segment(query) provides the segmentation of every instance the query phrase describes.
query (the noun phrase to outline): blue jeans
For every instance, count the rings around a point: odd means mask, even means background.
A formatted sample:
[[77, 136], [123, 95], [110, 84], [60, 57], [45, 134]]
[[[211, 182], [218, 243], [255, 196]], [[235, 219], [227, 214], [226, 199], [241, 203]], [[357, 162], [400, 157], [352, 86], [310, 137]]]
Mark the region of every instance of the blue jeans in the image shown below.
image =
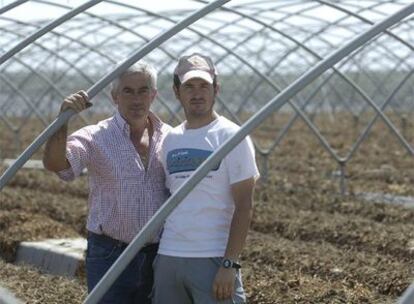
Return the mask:
[[[127, 303], [151, 304], [151, 300], [149, 296], [152, 290], [153, 282], [153, 275], [152, 264], [157, 252], [157, 246], [153, 246], [149, 249], [145, 248], [141, 250], [117, 279], [100, 301], [101, 304], [108, 303]], [[93, 234], [88, 234], [88, 244], [86, 256], [86, 264], [88, 291], [90, 292], [105, 274], [112, 265], [122, 253], [126, 246], [117, 244], [112, 241], [108, 241]]]

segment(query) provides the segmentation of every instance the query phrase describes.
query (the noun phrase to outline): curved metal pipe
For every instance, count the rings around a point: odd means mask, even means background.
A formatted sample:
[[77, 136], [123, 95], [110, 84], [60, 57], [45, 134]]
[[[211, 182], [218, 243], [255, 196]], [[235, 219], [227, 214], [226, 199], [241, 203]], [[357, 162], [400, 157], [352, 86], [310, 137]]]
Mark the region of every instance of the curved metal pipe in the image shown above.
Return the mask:
[[43, 27], [20, 42], [0, 57], [0, 65], [33, 42], [37, 39], [71, 18], [81, 13], [87, 9], [104, 0], [91, 0], [86, 3], [74, 9], [53, 21]]
[[13, 2], [1, 8], [0, 9], [0, 15], [20, 5], [24, 3], [30, 1], [28, 0], [19, 0], [14, 2]]
[[[83, 47], [90, 50], [91, 52], [96, 53], [103, 57], [103, 58], [107, 58], [108, 60], [112, 60], [112, 58], [107, 55], [106, 54], [94, 49], [90, 46], [87, 44], [83, 42], [61, 33], [57, 33], [53, 31], [50, 31], [50, 33], [59, 37], [62, 37], [71, 41], [74, 43], [78, 44]], [[24, 22], [11, 18], [7, 18], [3, 16], [0, 16], [0, 19], [12, 21], [18, 24], [21, 24], [39, 28], [39, 26]]]

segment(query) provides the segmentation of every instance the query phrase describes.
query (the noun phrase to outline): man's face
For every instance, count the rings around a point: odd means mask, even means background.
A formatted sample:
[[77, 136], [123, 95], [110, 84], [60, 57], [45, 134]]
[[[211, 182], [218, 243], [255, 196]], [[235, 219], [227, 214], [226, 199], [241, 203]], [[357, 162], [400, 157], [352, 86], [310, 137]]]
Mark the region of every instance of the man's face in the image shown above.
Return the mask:
[[179, 99], [184, 109], [187, 118], [195, 118], [208, 116], [213, 114], [213, 107], [217, 90], [213, 85], [206, 81], [200, 78], [192, 78], [181, 84], [178, 90], [174, 87], [177, 99]]
[[142, 73], [133, 73], [135, 74], [126, 75], [121, 78], [116, 92], [113, 92], [112, 96], [115, 104], [118, 106], [118, 109], [123, 118], [129, 123], [131, 123], [137, 120], [147, 117], [151, 104], [157, 93], [157, 91], [151, 89], [148, 77]]

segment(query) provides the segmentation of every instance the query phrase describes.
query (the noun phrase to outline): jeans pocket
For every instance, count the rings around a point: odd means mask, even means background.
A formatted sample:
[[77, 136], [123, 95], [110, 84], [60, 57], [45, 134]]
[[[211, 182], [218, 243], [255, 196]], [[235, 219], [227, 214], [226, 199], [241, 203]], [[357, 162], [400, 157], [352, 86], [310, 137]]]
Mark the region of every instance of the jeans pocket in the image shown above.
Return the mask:
[[117, 247], [113, 245], [106, 245], [93, 242], [89, 242], [88, 245], [86, 257], [89, 261], [98, 260], [105, 260], [109, 259], [113, 256], [115, 251]]

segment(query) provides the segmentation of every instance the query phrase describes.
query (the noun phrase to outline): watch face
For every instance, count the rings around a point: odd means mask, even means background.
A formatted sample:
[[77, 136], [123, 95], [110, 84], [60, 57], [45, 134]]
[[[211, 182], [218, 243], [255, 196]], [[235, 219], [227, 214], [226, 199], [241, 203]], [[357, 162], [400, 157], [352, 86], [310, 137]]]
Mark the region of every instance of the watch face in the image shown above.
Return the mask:
[[222, 263], [223, 267], [226, 268], [230, 268], [232, 264], [230, 260], [226, 259], [224, 259]]

